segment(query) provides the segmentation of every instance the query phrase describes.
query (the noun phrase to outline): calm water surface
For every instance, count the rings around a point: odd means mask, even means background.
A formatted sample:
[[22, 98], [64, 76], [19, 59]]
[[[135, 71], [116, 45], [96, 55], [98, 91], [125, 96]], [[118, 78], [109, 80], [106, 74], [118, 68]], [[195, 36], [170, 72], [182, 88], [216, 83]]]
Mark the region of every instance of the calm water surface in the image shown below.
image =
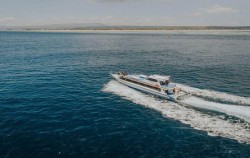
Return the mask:
[[110, 73], [122, 69], [132, 73], [155, 74], [170, 74], [175, 82], [181, 83], [193, 87], [204, 88], [250, 98], [250, 34], [239, 35], [179, 34], [174, 34], [170, 36], [163, 34], [122, 34], [60, 33], [5, 32], [0, 32], [0, 157], [21, 157], [25, 158], [32, 157], [250, 157], [250, 145], [219, 136], [212, 137], [202, 130], [197, 130], [174, 119], [163, 117], [161, 113], [142, 106], [111, 93], [101, 90], [111, 79]]

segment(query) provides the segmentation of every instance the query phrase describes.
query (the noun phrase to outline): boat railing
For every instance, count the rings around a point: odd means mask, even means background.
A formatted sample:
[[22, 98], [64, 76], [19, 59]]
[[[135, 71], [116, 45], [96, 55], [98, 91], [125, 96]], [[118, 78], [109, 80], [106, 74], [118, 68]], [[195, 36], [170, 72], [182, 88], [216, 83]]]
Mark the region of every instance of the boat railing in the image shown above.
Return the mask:
[[127, 81], [138, 84], [143, 86], [147, 86], [146, 87], [160, 91], [162, 90], [159, 88], [159, 87], [152, 84], [141, 81], [139, 81], [136, 79], [130, 78], [123, 76], [120, 77], [120, 78], [126, 81]]

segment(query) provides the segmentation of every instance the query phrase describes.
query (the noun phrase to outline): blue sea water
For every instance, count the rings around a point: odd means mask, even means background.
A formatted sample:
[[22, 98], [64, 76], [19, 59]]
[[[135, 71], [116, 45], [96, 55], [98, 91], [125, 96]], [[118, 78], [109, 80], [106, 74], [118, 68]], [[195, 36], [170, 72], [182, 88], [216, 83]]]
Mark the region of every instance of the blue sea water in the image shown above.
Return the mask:
[[[242, 34], [192, 34], [178, 33], [169, 35], [149, 33], [61, 33], [29, 32], [0, 32], [0, 157], [19, 157], [23, 158], [36, 157], [250, 157], [250, 144], [240, 143], [237, 140], [218, 135], [214, 136], [208, 135], [207, 131], [196, 129], [176, 119], [163, 116], [160, 112], [140, 105], [136, 100], [132, 101], [102, 89], [109, 84], [112, 79], [109, 73], [121, 70], [125, 70], [131, 73], [154, 74], [170, 74], [174, 81], [188, 86], [220, 92], [246, 98], [250, 98], [250, 33]], [[250, 130], [250, 126], [245, 122], [242, 128]], [[210, 112], [202, 111], [206, 116]], [[216, 114], [210, 114], [216, 119]]]

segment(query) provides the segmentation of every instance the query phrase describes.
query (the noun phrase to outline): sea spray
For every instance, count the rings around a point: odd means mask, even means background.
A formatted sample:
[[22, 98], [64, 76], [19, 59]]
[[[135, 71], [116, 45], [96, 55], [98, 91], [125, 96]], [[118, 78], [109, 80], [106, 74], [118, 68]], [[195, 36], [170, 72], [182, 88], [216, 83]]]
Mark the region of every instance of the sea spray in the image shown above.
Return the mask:
[[250, 106], [250, 98], [248, 97], [243, 97], [234, 95], [221, 92], [214, 91], [212, 90], [202, 89], [196, 88], [181, 84], [177, 84], [177, 86], [181, 88], [182, 90], [191, 94], [195, 96], [200, 97], [211, 100], [212, 101], [216, 101], [225, 102], [227, 103], [241, 105]]
[[162, 113], [164, 117], [170, 118], [181, 121], [183, 123], [188, 124], [192, 127], [196, 129], [206, 131], [209, 135], [214, 136], [220, 136], [237, 140], [237, 141], [245, 143], [250, 143], [250, 124], [244, 121], [233, 121], [224, 117], [220, 115], [211, 115], [198, 111], [194, 109], [185, 107], [173, 102], [164, 102], [155, 98], [151, 96], [137, 91], [121, 84], [115, 81], [111, 81], [104, 86], [103, 91], [112, 93], [120, 96], [128, 100], [130, 100], [137, 104], [156, 110]]
[[204, 98], [200, 98], [193, 96], [191, 96], [180, 101], [180, 103], [184, 104], [184, 105], [196, 108], [208, 110], [218, 112], [224, 113], [228, 115], [234, 116], [238, 118], [243, 119], [249, 123], [250, 123], [250, 107], [248, 106], [235, 105], [229, 104], [225, 104], [209, 101], [202, 99]]

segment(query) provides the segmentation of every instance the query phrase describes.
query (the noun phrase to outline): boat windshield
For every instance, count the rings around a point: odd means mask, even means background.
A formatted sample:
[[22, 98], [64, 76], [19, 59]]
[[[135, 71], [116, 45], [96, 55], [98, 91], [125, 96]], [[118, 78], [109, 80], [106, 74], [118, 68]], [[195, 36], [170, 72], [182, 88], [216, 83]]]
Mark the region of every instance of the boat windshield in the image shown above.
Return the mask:
[[168, 83], [170, 82], [166, 80], [165, 82], [161, 81], [160, 82], [160, 83], [162, 86], [170, 84]]
[[146, 79], [153, 82], [157, 82], [157, 80], [152, 78], [148, 78]]

